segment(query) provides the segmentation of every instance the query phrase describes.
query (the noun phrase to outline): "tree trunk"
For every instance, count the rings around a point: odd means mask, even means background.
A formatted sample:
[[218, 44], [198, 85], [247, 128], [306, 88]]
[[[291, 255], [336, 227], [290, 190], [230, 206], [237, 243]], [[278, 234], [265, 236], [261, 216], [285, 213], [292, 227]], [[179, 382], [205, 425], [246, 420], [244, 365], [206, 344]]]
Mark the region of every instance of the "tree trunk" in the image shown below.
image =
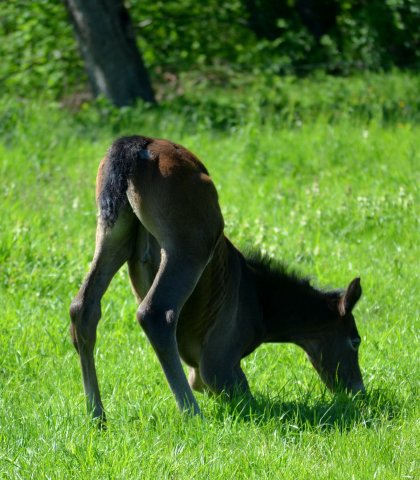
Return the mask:
[[131, 104], [139, 97], [147, 102], [156, 103], [155, 98], [144, 63], [136, 44], [135, 37], [130, 17], [121, 0], [63, 0], [69, 15], [85, 66], [92, 90], [95, 96], [102, 94], [109, 99], [118, 107]]

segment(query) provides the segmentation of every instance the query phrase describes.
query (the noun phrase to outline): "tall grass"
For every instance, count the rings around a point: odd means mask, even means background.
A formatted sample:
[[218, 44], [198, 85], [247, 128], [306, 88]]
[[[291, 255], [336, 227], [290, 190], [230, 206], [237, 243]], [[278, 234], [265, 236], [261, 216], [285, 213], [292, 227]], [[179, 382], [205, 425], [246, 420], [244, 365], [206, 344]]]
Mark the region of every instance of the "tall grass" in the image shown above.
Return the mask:
[[[202, 103], [167, 106], [152, 111], [142, 106], [117, 112], [103, 101], [71, 115], [56, 105], [3, 100], [0, 116], [3, 133], [0, 145], [0, 306], [0, 478], [323, 478], [416, 478], [420, 477], [419, 298], [419, 128], [416, 111], [399, 116], [409, 101], [401, 99], [387, 118], [376, 96], [365, 108], [371, 112], [332, 116], [300, 105], [290, 118], [286, 103], [274, 111], [254, 99], [255, 90], [244, 99], [232, 102], [230, 114], [217, 94]], [[169, 138], [193, 150], [206, 164], [219, 191], [228, 236], [240, 247], [252, 244], [312, 276], [316, 285], [342, 288], [360, 274], [364, 293], [355, 313], [362, 340], [361, 366], [368, 393], [367, 401], [352, 400], [344, 396], [330, 396], [300, 350], [292, 345], [264, 345], [242, 363], [257, 401], [255, 405], [223, 404], [205, 395], [196, 394], [206, 420], [189, 420], [180, 416], [151, 347], [135, 321], [136, 306], [124, 268], [116, 276], [102, 302], [103, 315], [98, 332], [96, 359], [101, 390], [109, 419], [108, 431], [100, 433], [86, 418], [79, 362], [68, 335], [68, 307], [84, 278], [93, 255], [96, 213], [94, 187], [97, 165], [116, 135], [132, 133]], [[320, 81], [307, 87], [306, 97], [315, 99], [318, 91], [330, 87]], [[351, 97], [339, 103], [339, 113], [351, 105]], [[403, 76], [392, 81], [404, 83]]]

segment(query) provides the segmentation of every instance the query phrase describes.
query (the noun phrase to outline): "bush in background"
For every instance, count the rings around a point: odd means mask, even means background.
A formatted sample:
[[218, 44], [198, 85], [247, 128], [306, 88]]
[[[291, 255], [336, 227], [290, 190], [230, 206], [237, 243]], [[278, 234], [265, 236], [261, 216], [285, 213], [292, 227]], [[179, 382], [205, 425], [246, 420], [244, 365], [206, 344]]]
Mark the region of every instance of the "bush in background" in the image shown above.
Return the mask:
[[[362, 70], [385, 70], [395, 67], [418, 67], [420, 51], [420, 5], [418, 0], [286, 0], [277, 3], [272, 0], [204, 0], [198, 3], [191, 0], [170, 0], [151, 2], [133, 0], [123, 3], [132, 17], [136, 29], [138, 44], [160, 99], [169, 99], [182, 95], [187, 84], [191, 87], [207, 82], [224, 86], [237, 82], [238, 76], [302, 75], [323, 72], [346, 75]], [[66, 13], [60, 0], [11, 0], [3, 3], [0, 12], [0, 92], [27, 97], [63, 98], [86, 88], [87, 80]]]

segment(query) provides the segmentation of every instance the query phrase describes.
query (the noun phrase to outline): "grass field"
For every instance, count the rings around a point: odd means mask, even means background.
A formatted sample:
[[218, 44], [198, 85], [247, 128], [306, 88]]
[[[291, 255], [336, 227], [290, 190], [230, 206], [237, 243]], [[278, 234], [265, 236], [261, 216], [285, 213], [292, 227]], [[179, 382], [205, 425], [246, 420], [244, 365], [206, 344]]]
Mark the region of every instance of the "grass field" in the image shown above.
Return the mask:
[[[54, 106], [35, 103], [2, 102], [1, 106], [0, 177], [0, 390], [0, 478], [97, 479], [139, 478], [210, 479], [264, 478], [307, 479], [373, 479], [420, 478], [420, 283], [419, 279], [420, 127], [415, 117], [345, 116], [333, 120], [324, 112], [291, 119], [289, 114], [260, 122], [244, 105], [241, 121], [215, 124], [184, 111], [128, 111], [119, 115], [88, 108], [74, 116]], [[364, 402], [329, 395], [300, 349], [292, 345], [264, 345], [242, 363], [257, 401], [251, 409], [224, 404], [196, 393], [205, 421], [181, 418], [155, 356], [135, 318], [136, 306], [125, 269], [117, 274], [103, 300], [96, 352], [98, 376], [110, 427], [101, 433], [86, 418], [79, 361], [68, 336], [68, 308], [85, 275], [93, 255], [96, 214], [94, 186], [97, 164], [116, 135], [131, 133], [170, 138], [195, 152], [207, 166], [218, 189], [228, 235], [237, 246], [255, 245], [314, 278], [315, 285], [342, 288], [360, 274], [364, 294], [354, 313], [361, 336], [361, 367], [369, 397]]]

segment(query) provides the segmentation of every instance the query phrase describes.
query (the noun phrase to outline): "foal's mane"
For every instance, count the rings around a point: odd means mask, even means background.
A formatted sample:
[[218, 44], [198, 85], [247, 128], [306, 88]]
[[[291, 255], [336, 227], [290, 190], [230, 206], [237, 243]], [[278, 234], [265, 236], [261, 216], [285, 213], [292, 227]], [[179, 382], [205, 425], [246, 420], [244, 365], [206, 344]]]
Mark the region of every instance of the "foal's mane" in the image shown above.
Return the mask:
[[340, 290], [327, 291], [326, 289], [318, 289], [310, 285], [312, 278], [308, 276], [304, 276], [300, 274], [281, 261], [262, 253], [261, 250], [254, 248], [247, 248], [244, 253], [246, 263], [258, 273], [265, 289], [269, 291], [274, 289], [278, 292], [279, 288], [298, 294], [307, 294], [326, 298], [332, 300], [340, 298], [344, 291]]

